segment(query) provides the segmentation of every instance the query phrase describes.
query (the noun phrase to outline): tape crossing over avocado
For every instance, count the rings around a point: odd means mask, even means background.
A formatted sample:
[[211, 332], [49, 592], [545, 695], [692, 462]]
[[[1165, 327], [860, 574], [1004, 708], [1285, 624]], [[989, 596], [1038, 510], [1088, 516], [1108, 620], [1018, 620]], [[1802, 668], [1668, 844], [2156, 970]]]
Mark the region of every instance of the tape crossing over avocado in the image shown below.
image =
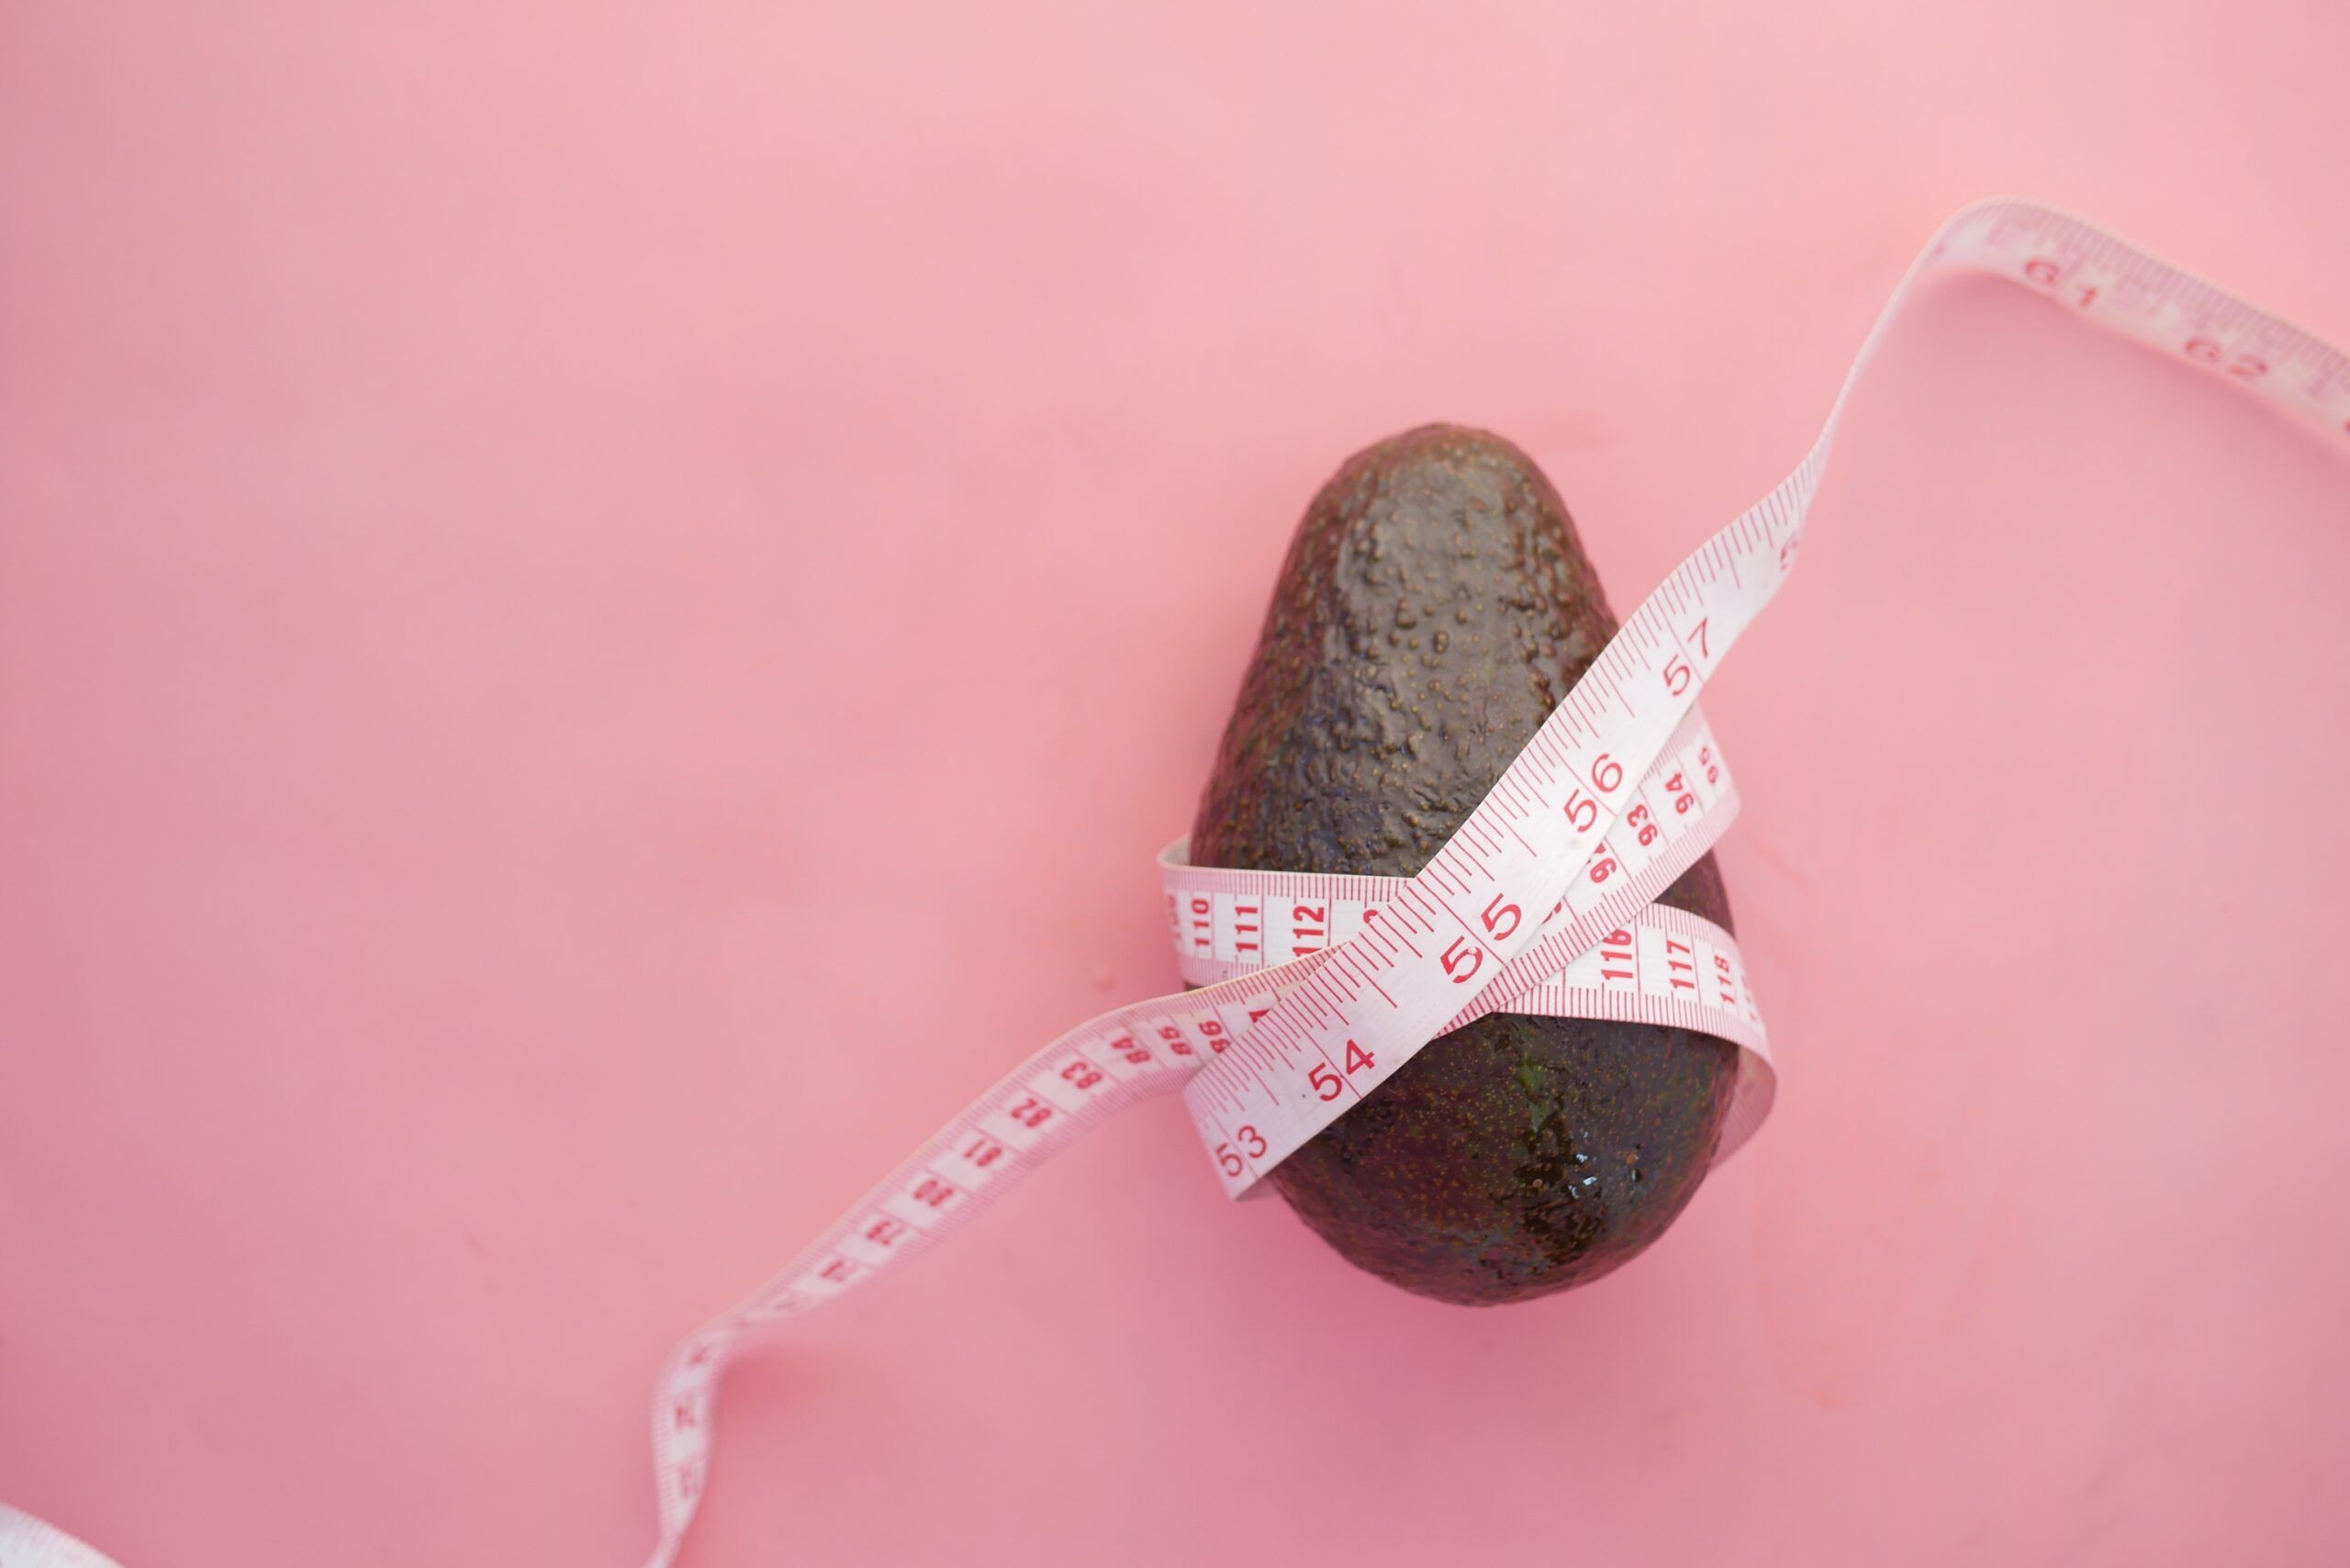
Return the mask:
[[[1528, 457], [1484, 431], [1438, 425], [1413, 430], [1354, 455], [1314, 498], [1293, 539], [1191, 836], [1195, 864], [1307, 872], [1413, 875], [1469, 814], [1617, 628], [1559, 496]], [[1438, 1038], [1273, 1171], [1269, 1179], [1309, 1226], [1357, 1266], [1425, 1296], [1474, 1305], [1518, 1301], [1586, 1282], [1631, 1259], [1658, 1237], [1695, 1193], [1715, 1149], [1734, 1080], [1736, 1047], [1704, 1034], [1657, 1025], [1492, 1014]], [[1723, 883], [1709, 854], [1662, 894], [1659, 902], [1730, 925]]]

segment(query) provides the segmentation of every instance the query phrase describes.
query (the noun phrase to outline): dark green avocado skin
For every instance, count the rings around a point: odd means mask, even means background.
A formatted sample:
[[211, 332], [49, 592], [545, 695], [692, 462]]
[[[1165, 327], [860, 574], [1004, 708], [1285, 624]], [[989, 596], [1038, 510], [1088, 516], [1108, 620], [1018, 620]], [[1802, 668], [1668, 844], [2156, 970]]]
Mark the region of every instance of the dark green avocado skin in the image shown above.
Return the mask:
[[[1296, 532], [1192, 834], [1193, 862], [1220, 867], [1392, 875], [1415, 874], [1469, 814], [1617, 627], [1558, 494], [1528, 457], [1498, 436], [1432, 424], [1356, 454], [1317, 494]], [[1416, 1294], [1465, 1305], [1516, 1302], [1583, 1283], [1627, 1261], [1656, 1239], [1694, 1194], [1712, 1158], [1730, 1096], [1737, 1048], [1707, 1035], [1662, 1026], [1493, 1014], [1439, 1037], [1271, 1173], [1270, 1181], [1310, 1226], [1357, 1266]], [[1695, 864], [1658, 902], [1730, 925], [1726, 892], [1710, 854]]]

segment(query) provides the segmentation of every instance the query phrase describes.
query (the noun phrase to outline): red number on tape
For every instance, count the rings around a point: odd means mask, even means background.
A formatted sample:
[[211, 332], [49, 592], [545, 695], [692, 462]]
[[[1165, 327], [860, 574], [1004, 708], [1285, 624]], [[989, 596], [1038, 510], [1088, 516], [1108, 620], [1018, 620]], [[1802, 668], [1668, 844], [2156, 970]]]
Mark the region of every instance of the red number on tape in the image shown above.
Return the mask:
[[[1318, 1097], [1326, 1102], [1337, 1101], [1343, 1090], [1343, 1080], [1328, 1064], [1318, 1064], [1309, 1075], [1309, 1081], [1316, 1090]], [[1375, 1069], [1375, 1058], [1350, 1036], [1346, 1042], [1344, 1064], [1346, 1074]]]
[[1504, 903], [1505, 895], [1497, 894], [1482, 913], [1482, 919], [1488, 932], [1498, 941], [1507, 941], [1519, 926], [1522, 919], [1522, 912], [1516, 903]]
[[1633, 980], [1637, 977], [1630, 967], [1620, 969], [1608, 967], [1615, 964], [1632, 965], [1634, 960], [1633, 939], [1629, 932], [1620, 928], [1609, 934], [1601, 945], [1602, 980]]

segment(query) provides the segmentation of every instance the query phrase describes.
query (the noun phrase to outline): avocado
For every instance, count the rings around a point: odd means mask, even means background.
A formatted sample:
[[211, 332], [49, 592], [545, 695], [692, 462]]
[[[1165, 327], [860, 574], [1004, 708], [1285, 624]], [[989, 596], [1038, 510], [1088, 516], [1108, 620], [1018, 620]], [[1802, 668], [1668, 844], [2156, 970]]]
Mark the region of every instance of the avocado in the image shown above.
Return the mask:
[[[1315, 496], [1296, 531], [1192, 832], [1195, 865], [1333, 873], [1414, 875], [1473, 809], [1615, 632], [1617, 623], [1560, 498], [1532, 460], [1506, 441], [1477, 430], [1430, 424], [1353, 455]], [[1353, 1264], [1416, 1294], [1456, 1304], [1497, 1305], [1595, 1280], [1646, 1249], [1689, 1201], [1708, 1168], [1730, 1100], [1738, 1048], [1708, 1035], [1665, 1026], [1494, 1014], [1438, 1037], [1270, 1174], [1270, 1181], [1307, 1225]], [[1677, 879], [1657, 902], [1730, 926], [1723, 881], [1710, 854]]]

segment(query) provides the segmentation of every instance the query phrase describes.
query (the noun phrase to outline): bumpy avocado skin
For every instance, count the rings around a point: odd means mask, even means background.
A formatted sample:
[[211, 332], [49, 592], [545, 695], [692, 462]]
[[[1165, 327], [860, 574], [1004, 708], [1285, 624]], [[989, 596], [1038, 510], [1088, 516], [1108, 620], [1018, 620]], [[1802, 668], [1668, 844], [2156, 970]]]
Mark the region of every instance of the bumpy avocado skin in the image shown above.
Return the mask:
[[[1617, 624], [1558, 495], [1529, 458], [1498, 436], [1432, 424], [1356, 454], [1315, 498], [1296, 533], [1192, 833], [1195, 864], [1397, 876], [1416, 873], [1474, 807], [1613, 633]], [[1308, 1225], [1356, 1265], [1419, 1294], [1470, 1305], [1519, 1301], [1583, 1283], [1625, 1262], [1657, 1238], [1694, 1194], [1713, 1155], [1733, 1084], [1736, 1047], [1705, 1034], [1659, 1026], [1494, 1014], [1438, 1038], [1270, 1174], [1270, 1181]], [[1670, 887], [1658, 902], [1730, 925], [1723, 881], [1708, 855]]]

